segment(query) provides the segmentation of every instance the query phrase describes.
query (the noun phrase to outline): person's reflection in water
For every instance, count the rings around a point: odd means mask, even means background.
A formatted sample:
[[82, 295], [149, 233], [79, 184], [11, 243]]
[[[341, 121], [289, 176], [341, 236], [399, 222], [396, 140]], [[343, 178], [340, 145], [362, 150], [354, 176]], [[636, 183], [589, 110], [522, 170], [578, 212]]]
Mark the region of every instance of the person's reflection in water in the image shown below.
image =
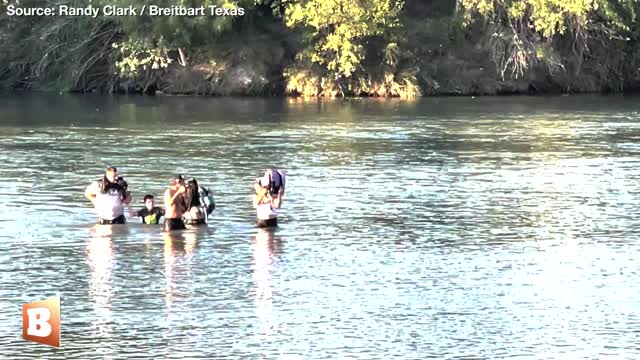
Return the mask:
[[275, 229], [259, 229], [252, 244], [252, 275], [255, 287], [254, 292], [257, 316], [260, 320], [263, 335], [270, 335], [272, 332], [272, 307], [273, 293], [271, 281], [271, 273], [275, 266], [277, 261], [277, 257], [282, 249], [282, 241], [274, 236]]
[[[177, 267], [185, 272], [188, 278], [191, 274], [191, 265], [190, 260], [197, 247], [198, 231], [173, 231], [173, 232], [163, 232], [164, 246], [165, 276], [166, 283], [165, 290], [165, 300], [167, 308], [171, 307], [175, 300], [176, 289], [177, 281], [175, 280]], [[177, 260], [184, 255], [182, 266], [176, 264]]]
[[91, 236], [86, 248], [87, 261], [91, 271], [89, 282], [89, 295], [94, 307], [95, 315], [95, 320], [91, 319], [93, 324], [96, 328], [96, 333], [92, 336], [95, 338], [108, 338], [113, 331], [111, 316], [112, 299], [113, 295], [112, 274], [114, 263], [114, 254], [112, 238], [113, 234], [113, 227], [110, 225], [96, 225], [90, 231]]
[[193, 329], [201, 325], [198, 319], [200, 314], [195, 308], [193, 299], [196, 292], [196, 284], [193, 278], [193, 257], [198, 247], [198, 240], [204, 231], [194, 230], [187, 230], [183, 231], [172, 231], [163, 233], [164, 246], [165, 278], [165, 307], [164, 311], [165, 321], [164, 325], [158, 336], [164, 339], [181, 339], [180, 343], [174, 351], [183, 352], [191, 350], [193, 345], [204, 342], [201, 332], [184, 331], [185, 327]]

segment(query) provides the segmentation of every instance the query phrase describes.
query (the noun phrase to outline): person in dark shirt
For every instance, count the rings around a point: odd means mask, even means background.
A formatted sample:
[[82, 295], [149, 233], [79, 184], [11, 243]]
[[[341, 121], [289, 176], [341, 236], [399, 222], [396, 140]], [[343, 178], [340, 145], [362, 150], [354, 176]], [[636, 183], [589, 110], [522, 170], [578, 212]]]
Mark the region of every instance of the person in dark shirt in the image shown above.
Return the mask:
[[154, 196], [150, 195], [146, 195], [144, 198], [145, 208], [131, 214], [132, 216], [141, 217], [143, 224], [159, 224], [160, 217], [162, 217], [165, 215], [165, 211], [163, 208], [155, 206]]

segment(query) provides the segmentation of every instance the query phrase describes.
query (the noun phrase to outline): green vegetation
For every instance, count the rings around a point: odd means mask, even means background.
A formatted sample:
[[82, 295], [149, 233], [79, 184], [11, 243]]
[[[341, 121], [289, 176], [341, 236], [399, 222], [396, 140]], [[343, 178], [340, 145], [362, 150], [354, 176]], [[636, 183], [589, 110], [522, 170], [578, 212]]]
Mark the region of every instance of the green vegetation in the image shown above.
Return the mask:
[[[396, 96], [410, 98], [422, 95], [593, 92], [636, 91], [640, 85], [640, 30], [635, 19], [640, 6], [636, 0], [345, 0], [110, 0], [0, 0], [0, 88], [14, 90], [151, 93], [272, 95], [287, 94], [310, 96]], [[65, 17], [61, 16], [25, 17], [7, 16], [7, 8], [12, 5], [24, 8], [68, 6], [85, 7], [89, 4], [99, 8], [108, 5], [141, 7], [145, 5], [199, 7], [215, 6], [227, 9], [244, 9], [244, 16], [175, 16]]]

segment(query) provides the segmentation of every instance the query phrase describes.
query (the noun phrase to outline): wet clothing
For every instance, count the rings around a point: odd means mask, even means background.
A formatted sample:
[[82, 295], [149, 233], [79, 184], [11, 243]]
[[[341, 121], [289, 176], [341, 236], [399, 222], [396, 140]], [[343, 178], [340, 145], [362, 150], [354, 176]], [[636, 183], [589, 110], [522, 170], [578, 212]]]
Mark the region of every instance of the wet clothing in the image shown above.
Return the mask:
[[203, 218], [201, 219], [196, 219], [186, 220], [184, 221], [186, 225], [201, 225], [206, 224], [206, 220]]
[[160, 217], [163, 217], [165, 214], [165, 210], [160, 207], [153, 207], [151, 211], [145, 207], [137, 212], [137, 217], [142, 217], [142, 224], [159, 224]]
[[123, 177], [119, 177], [113, 182], [109, 181], [106, 176], [102, 176], [104, 177], [98, 181], [98, 187], [101, 193], [106, 193], [110, 192], [114, 190], [118, 191], [121, 195], [121, 198], [124, 199], [125, 195], [128, 185]]
[[114, 223], [123, 223], [120, 218], [124, 216], [124, 211], [123, 200], [125, 199], [127, 186], [125, 181], [120, 177], [114, 182], [110, 182], [105, 176], [103, 178], [93, 183], [89, 186], [88, 191], [96, 196], [94, 203], [96, 212], [101, 221], [105, 223], [111, 222]]
[[270, 203], [259, 204], [256, 208], [257, 212], [257, 220], [256, 225], [259, 227], [273, 227], [277, 226], [277, 209], [272, 208]]
[[[283, 172], [273, 169], [269, 169], [263, 177], [257, 180], [257, 186], [253, 186], [259, 198], [264, 190], [272, 198], [280, 197], [284, 193], [285, 183], [285, 176]], [[278, 209], [271, 206], [271, 202], [266, 197], [262, 197], [261, 202], [256, 207], [256, 212], [257, 218], [256, 225], [259, 227], [276, 227], [277, 225]]]
[[203, 209], [199, 207], [193, 207], [189, 209], [189, 211], [184, 213], [183, 219], [186, 225], [197, 225], [206, 224], [205, 213]]
[[257, 206], [256, 208], [257, 212], [257, 219], [260, 220], [267, 220], [272, 218], [276, 218], [278, 215], [277, 209], [272, 208], [270, 203], [263, 203], [258, 205]]
[[115, 224], [124, 224], [126, 223], [126, 219], [124, 215], [121, 215], [113, 219], [110, 219], [98, 218], [98, 224], [102, 225]]
[[187, 229], [182, 219], [170, 218], [165, 218], [164, 225], [164, 231], [183, 230]]
[[186, 197], [188, 206], [184, 214], [183, 218], [185, 225], [202, 225], [206, 224], [206, 216], [212, 213], [215, 208], [213, 197], [207, 189], [198, 185], [196, 179], [193, 179], [188, 182]]
[[113, 220], [120, 217], [124, 215], [124, 209], [120, 193], [117, 190], [113, 189], [105, 193], [100, 193], [99, 191], [96, 195], [95, 206], [98, 217], [107, 220]]
[[256, 226], [260, 228], [275, 227], [277, 227], [277, 218], [273, 218], [266, 220], [262, 220], [258, 219], [256, 222]]
[[203, 187], [198, 185], [194, 178], [193, 180], [189, 181], [189, 185], [187, 191], [186, 198], [192, 200], [189, 200], [187, 208], [189, 212], [192, 208], [204, 208], [207, 215], [211, 214], [215, 208], [215, 204], [213, 196], [209, 190]]

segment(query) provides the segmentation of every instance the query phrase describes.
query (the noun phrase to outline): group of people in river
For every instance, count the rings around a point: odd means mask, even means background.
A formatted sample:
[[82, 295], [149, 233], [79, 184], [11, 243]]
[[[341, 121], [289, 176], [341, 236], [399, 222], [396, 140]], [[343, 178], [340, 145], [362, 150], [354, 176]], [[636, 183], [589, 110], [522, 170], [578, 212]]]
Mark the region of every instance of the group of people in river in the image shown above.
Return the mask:
[[[177, 175], [170, 179], [170, 185], [163, 195], [164, 207], [156, 206], [155, 197], [149, 193], [143, 199], [145, 207], [137, 211], [130, 209], [129, 216], [140, 218], [143, 224], [160, 224], [160, 218], [164, 217], [163, 227], [164, 231], [184, 230], [188, 227], [194, 227], [206, 225], [208, 216], [215, 210], [215, 203], [212, 193], [204, 187], [199, 185], [196, 179], [187, 180], [181, 175]], [[98, 215], [97, 224], [126, 224], [125, 207], [131, 207], [132, 195], [124, 178], [118, 175], [118, 169], [112, 166], [106, 169], [103, 177], [97, 181], [92, 182], [85, 190], [85, 197], [91, 201]], [[255, 181], [254, 186], [253, 204], [256, 209], [256, 225], [263, 228], [277, 226], [278, 210], [281, 206], [285, 188], [285, 175], [281, 170], [269, 169]]]

